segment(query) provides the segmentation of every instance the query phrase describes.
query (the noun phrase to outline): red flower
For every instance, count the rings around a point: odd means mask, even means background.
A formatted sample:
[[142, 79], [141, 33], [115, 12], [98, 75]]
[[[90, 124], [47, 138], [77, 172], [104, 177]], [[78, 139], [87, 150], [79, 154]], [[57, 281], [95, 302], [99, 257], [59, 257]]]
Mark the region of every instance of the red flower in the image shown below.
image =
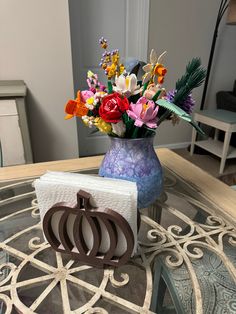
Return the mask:
[[127, 98], [117, 93], [113, 93], [103, 98], [102, 102], [99, 108], [99, 114], [100, 116], [105, 122], [116, 123], [121, 120], [122, 113], [129, 109], [129, 102]]

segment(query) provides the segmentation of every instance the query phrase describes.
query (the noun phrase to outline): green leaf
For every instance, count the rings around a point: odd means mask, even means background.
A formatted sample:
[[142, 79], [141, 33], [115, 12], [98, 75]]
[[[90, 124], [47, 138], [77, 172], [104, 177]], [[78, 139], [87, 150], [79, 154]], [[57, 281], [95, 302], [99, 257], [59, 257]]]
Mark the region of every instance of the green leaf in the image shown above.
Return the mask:
[[175, 114], [182, 119], [188, 122], [191, 122], [191, 116], [188, 114], [183, 110], [179, 107], [172, 103], [168, 102], [168, 101], [163, 99], [160, 99], [156, 102], [159, 106], [163, 107], [168, 110]]
[[200, 128], [196, 122], [192, 120], [192, 117], [183, 110], [174, 104], [167, 101], [163, 99], [159, 99], [156, 103], [160, 106], [165, 108], [166, 109], [175, 114], [180, 118], [190, 123], [201, 135], [205, 135], [204, 131]]
[[206, 135], [202, 129], [200, 128], [196, 122], [192, 120], [190, 123], [197, 131], [198, 133], [204, 136]]

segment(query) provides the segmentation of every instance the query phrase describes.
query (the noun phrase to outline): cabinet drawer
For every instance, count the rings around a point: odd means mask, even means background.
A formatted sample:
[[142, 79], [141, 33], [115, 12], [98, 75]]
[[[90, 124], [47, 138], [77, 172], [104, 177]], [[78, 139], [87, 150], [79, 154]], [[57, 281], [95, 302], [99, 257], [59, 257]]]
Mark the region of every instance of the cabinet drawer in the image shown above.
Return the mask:
[[10, 99], [8, 100], [0, 100], [0, 116], [11, 115], [18, 115], [17, 110], [16, 104], [15, 100]]
[[0, 139], [2, 148], [3, 162], [3, 166], [7, 166], [20, 164], [24, 164], [25, 162], [24, 149], [22, 137], [21, 130], [19, 126], [19, 118], [17, 112], [16, 104], [14, 100], [0, 100]]

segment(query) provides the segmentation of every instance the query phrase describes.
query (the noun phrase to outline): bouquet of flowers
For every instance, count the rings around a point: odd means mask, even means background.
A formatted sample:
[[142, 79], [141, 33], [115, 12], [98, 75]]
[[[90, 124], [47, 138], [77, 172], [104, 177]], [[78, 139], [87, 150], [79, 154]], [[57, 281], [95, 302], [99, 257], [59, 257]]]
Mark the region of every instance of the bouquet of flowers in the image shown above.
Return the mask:
[[101, 47], [105, 50], [102, 56], [100, 66], [104, 70], [107, 77], [107, 85], [103, 85], [98, 79], [98, 75], [88, 71], [87, 76], [88, 90], [77, 91], [77, 96], [75, 100], [69, 100], [65, 108], [66, 115], [65, 119], [69, 119], [75, 116], [80, 117], [85, 125], [91, 128], [94, 127], [98, 130], [111, 136], [125, 138], [136, 138], [149, 137], [154, 135], [157, 128], [165, 119], [171, 119], [174, 124], [181, 119], [186, 121], [196, 128], [198, 132], [203, 133], [201, 129], [195, 124], [190, 115], [193, 109], [195, 103], [192, 97], [192, 90], [202, 84], [205, 78], [206, 72], [201, 66], [201, 62], [199, 58], [195, 58], [187, 65], [185, 74], [176, 82], [175, 89], [167, 92], [163, 86], [164, 80], [167, 70], [162, 61], [166, 51], [159, 56], [153, 49], [150, 55], [150, 62], [143, 66], [144, 75], [142, 81], [138, 81], [137, 76], [138, 71], [141, 66], [139, 62], [130, 72], [127, 72], [125, 66], [120, 61], [120, 55], [118, 50], [107, 51], [108, 45], [107, 40], [102, 37], [99, 41]]

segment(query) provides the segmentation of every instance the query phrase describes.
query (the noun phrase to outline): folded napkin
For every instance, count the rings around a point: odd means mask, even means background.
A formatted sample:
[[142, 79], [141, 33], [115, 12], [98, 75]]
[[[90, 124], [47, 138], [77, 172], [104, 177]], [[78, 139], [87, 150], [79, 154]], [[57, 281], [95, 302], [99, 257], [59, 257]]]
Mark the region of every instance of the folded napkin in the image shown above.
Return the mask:
[[[83, 190], [91, 194], [90, 202], [92, 206], [102, 208], [109, 208], [115, 211], [124, 217], [129, 224], [134, 234], [134, 249], [133, 254], [135, 253], [137, 244], [137, 187], [135, 182], [106, 178], [90, 175], [59, 172], [49, 172], [34, 181], [34, 185], [38, 202], [41, 219], [42, 221], [46, 212], [56, 203], [63, 202], [69, 203], [71, 207], [75, 206], [77, 203], [77, 194], [79, 190]], [[102, 233], [102, 238], [99, 250], [100, 253], [106, 253], [110, 245], [110, 240], [108, 232], [103, 222], [99, 220]], [[93, 245], [93, 236], [91, 228], [85, 218], [82, 224], [83, 233], [87, 247], [91, 249]], [[114, 253], [116, 256], [120, 256], [125, 252], [127, 247], [125, 238], [123, 232], [118, 228], [118, 241], [116, 249]], [[73, 244], [73, 239], [72, 227], [75, 218], [71, 217], [67, 223], [67, 232]], [[58, 223], [54, 223], [52, 226], [54, 233], [59, 241]], [[62, 215], [62, 212], [58, 212], [53, 215], [57, 215], [56, 219], [53, 219], [54, 222], [59, 220]]]

